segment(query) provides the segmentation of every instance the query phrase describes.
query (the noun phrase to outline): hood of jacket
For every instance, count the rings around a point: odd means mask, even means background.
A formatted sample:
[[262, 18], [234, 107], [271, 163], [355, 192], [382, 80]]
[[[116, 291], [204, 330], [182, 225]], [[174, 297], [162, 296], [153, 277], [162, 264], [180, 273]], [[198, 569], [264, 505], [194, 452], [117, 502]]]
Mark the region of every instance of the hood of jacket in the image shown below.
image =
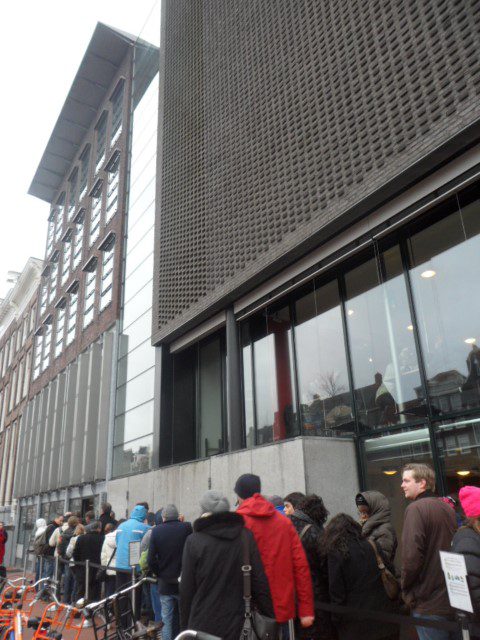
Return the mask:
[[308, 515], [303, 512], [299, 510], [295, 510], [293, 514], [289, 517], [295, 525], [295, 521], [299, 521], [305, 525], [309, 524], [318, 528], [320, 528]]
[[374, 529], [380, 525], [390, 523], [391, 519], [391, 511], [388, 499], [381, 493], [377, 491], [366, 491], [361, 493], [367, 502], [369, 507], [370, 515], [364, 524], [362, 529], [365, 536], [366, 536]]
[[247, 515], [251, 517], [264, 518], [272, 517], [276, 512], [275, 507], [260, 494], [256, 493], [251, 497], [243, 501], [243, 502], [237, 509], [236, 513], [243, 515]]
[[136, 505], [138, 506], [135, 506], [130, 515], [130, 519], [134, 519], [140, 522], [144, 522], [147, 516], [147, 512], [146, 508], [140, 505]]
[[194, 522], [193, 527], [194, 531], [205, 533], [213, 537], [230, 540], [237, 539], [243, 529], [244, 523], [242, 516], [237, 513], [229, 512], [220, 512], [201, 517]]
[[35, 523], [36, 530], [37, 529], [42, 527], [46, 527], [46, 520], [43, 518], [38, 518]]

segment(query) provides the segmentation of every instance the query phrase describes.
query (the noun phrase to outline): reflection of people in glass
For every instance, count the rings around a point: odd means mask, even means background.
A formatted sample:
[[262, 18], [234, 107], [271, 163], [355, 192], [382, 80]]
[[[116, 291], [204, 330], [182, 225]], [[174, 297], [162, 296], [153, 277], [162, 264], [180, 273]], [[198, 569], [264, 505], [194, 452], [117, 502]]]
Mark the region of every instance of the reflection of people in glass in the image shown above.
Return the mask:
[[476, 344], [472, 344], [471, 350], [466, 360], [468, 373], [467, 379], [461, 388], [463, 396], [462, 399], [462, 405], [465, 407], [478, 405], [480, 384], [480, 349]]
[[378, 372], [374, 375], [375, 381], [375, 404], [380, 410], [380, 423], [384, 425], [393, 424], [397, 423], [396, 414], [396, 404], [394, 398], [385, 385], [381, 374]]

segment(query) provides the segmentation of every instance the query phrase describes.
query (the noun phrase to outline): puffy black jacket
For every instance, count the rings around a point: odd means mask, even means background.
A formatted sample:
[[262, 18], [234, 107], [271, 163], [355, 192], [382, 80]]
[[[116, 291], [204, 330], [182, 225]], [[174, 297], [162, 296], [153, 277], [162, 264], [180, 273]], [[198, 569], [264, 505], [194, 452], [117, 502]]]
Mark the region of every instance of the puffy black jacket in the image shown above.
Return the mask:
[[480, 631], [480, 534], [470, 527], [465, 526], [461, 528], [455, 533], [452, 544], [452, 551], [461, 554], [465, 557], [468, 578], [468, 583], [473, 606], [475, 613], [475, 618], [479, 623], [475, 627], [476, 636]]
[[96, 532], [87, 532], [77, 538], [73, 554], [73, 559], [77, 561], [84, 561], [88, 559], [89, 561], [97, 564], [101, 564], [101, 551], [105, 537], [103, 534]]
[[182, 558], [185, 541], [192, 532], [192, 527], [190, 523], [172, 520], [156, 526], [152, 530], [148, 550], [147, 560], [150, 569], [158, 578], [158, 587], [160, 595], [171, 595], [178, 594], [178, 579], [182, 570]]
[[365, 537], [373, 540], [387, 562], [393, 563], [398, 543], [396, 533], [391, 521], [391, 511], [388, 499], [381, 493], [377, 491], [366, 491], [361, 494], [366, 500], [369, 507], [370, 515], [363, 525], [362, 532]]
[[313, 522], [310, 517], [301, 511], [297, 510], [289, 517], [299, 535], [307, 557], [311, 573], [314, 597], [315, 619], [313, 627], [305, 628], [297, 627], [296, 636], [303, 638], [314, 638], [318, 640], [334, 640], [337, 636], [330, 614], [318, 607], [319, 603], [326, 603], [330, 602], [328, 582], [328, 569], [326, 556], [322, 555], [322, 545], [323, 529]]
[[[194, 523], [194, 532], [187, 540], [184, 549], [180, 587], [180, 606], [181, 628], [184, 630], [188, 628], [203, 631], [220, 637], [224, 640], [239, 640], [244, 618], [243, 581], [242, 567], [243, 563], [243, 549], [241, 532], [244, 528], [243, 518], [236, 513], [224, 512], [201, 518]], [[253, 604], [265, 615], [274, 617], [273, 607], [268, 583], [256, 544], [251, 533], [247, 531], [249, 546], [250, 563], [252, 567], [251, 583]]]

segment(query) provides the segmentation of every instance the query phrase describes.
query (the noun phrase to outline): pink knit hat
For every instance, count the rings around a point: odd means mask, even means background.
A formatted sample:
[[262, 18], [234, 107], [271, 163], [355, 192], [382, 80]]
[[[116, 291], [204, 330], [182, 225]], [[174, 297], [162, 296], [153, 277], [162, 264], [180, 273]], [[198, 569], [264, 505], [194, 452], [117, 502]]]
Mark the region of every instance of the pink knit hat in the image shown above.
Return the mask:
[[459, 499], [466, 516], [470, 518], [480, 517], [480, 488], [473, 486], [465, 486], [460, 489], [459, 494]]

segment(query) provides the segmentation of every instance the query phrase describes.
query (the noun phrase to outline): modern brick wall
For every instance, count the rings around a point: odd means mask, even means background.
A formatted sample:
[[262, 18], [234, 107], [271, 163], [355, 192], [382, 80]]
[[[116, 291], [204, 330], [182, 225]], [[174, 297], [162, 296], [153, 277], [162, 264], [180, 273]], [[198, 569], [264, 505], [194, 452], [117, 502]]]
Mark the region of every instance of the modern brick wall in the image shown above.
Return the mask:
[[480, 98], [480, 4], [474, 0], [195, 0], [164, 0], [163, 68], [159, 199], [157, 207], [153, 342], [171, 339], [293, 260], [441, 164], [479, 136]]

